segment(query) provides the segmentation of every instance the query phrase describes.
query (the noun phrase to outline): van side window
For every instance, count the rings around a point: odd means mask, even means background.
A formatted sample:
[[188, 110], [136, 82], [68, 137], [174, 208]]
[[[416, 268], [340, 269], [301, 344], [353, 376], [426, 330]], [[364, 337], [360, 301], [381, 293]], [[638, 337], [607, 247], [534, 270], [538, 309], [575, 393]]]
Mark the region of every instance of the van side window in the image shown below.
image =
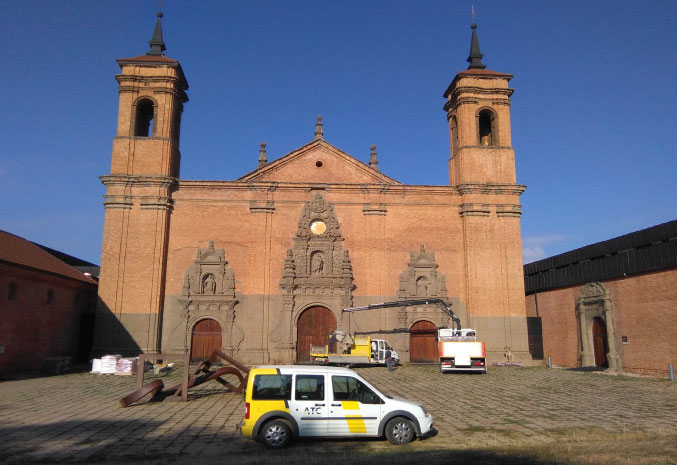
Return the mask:
[[358, 401], [364, 404], [378, 404], [382, 402], [379, 396], [373, 392], [370, 388], [360, 381], [350, 376], [332, 376], [333, 399], [336, 401]]
[[291, 394], [292, 376], [290, 375], [273, 374], [269, 375], [256, 375], [254, 381], [253, 386], [252, 399], [257, 400], [291, 400]]
[[297, 375], [296, 377], [295, 400], [302, 400], [319, 401], [324, 400], [324, 375]]

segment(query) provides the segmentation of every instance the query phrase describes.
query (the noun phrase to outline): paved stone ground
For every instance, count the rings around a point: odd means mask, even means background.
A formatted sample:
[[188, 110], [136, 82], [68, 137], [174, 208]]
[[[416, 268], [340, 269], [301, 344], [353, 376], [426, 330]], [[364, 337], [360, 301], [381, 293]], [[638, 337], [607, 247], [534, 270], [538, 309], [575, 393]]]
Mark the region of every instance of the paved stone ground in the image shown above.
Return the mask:
[[[131, 377], [79, 373], [58, 376], [0, 382], [0, 462], [83, 463], [105, 462], [184, 463], [215, 462], [227, 455], [229, 464], [261, 452], [261, 445], [237, 435], [236, 428], [244, 413], [243, 395], [226, 392], [219, 384], [212, 382], [190, 391], [189, 402], [146, 402], [126, 408], [120, 408], [119, 399], [134, 390], [136, 380]], [[422, 442], [426, 448], [447, 447], [470, 437], [486, 437], [497, 443], [510, 441], [517, 436], [538, 441], [547, 441], [547, 432], [571, 428], [598, 428], [611, 431], [660, 431], [674, 434], [677, 430], [677, 384], [661, 379], [615, 376], [597, 373], [541, 368], [491, 367], [487, 375], [441, 374], [436, 366], [409, 366], [389, 373], [383, 368], [361, 368], [359, 373], [382, 391], [421, 402], [433, 415], [438, 435]], [[310, 453], [350, 447], [374, 449], [395, 447], [382, 440], [352, 441], [300, 441], [291, 448]]]

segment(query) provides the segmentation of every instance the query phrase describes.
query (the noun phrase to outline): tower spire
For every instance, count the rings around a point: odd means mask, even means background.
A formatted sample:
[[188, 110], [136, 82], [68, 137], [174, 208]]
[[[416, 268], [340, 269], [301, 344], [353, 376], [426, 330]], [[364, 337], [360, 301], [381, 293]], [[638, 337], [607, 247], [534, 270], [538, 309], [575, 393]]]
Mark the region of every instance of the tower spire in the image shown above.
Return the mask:
[[[474, 21], [471, 25], [472, 33], [471, 43], [470, 54], [467, 60], [470, 64], [468, 69], [485, 69], [486, 65], [482, 63], [483, 54], [481, 53], [478, 39], [476, 31], [477, 25]], [[473, 10], [473, 17], [474, 15], [474, 8]]]
[[161, 56], [166, 49], [165, 45], [163, 41], [162, 32], [161, 19], [163, 15], [161, 11], [157, 11], [157, 20], [153, 35], [149, 43], [151, 50], [145, 54], [148, 55], [152, 55]]

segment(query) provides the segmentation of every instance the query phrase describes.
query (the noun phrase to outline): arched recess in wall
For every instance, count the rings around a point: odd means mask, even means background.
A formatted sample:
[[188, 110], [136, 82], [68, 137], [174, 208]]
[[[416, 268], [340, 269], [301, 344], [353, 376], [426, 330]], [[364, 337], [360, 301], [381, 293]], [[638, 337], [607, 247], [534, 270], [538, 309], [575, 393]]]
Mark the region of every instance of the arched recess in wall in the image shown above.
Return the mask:
[[481, 108], [476, 115], [477, 123], [477, 130], [478, 144], [482, 146], [495, 146], [499, 145], [498, 124], [498, 118], [494, 110], [487, 108]]
[[452, 156], [456, 156], [458, 152], [459, 143], [458, 126], [456, 116], [452, 116], [450, 124], [451, 128], [451, 138]]
[[410, 361], [413, 363], [434, 363], [438, 362], [437, 328], [434, 323], [426, 320], [421, 320], [414, 323], [410, 329]]
[[199, 361], [206, 360], [215, 351], [222, 351], [222, 345], [223, 331], [220, 324], [214, 319], [205, 318], [199, 321], [195, 324], [191, 333], [191, 361]]
[[306, 309], [299, 315], [297, 326], [296, 362], [310, 362], [310, 346], [325, 346], [328, 342], [328, 335], [337, 329], [337, 322], [333, 312], [327, 308], [322, 306], [314, 306]]
[[143, 97], [136, 102], [133, 109], [134, 115], [134, 137], [153, 137], [156, 104], [149, 97]]
[[601, 282], [590, 282], [584, 286], [576, 306], [576, 313], [579, 324], [580, 360], [580, 366], [605, 366], [612, 370], [620, 370], [622, 365], [618, 353], [615, 333], [614, 308], [612, 296], [606, 287]]

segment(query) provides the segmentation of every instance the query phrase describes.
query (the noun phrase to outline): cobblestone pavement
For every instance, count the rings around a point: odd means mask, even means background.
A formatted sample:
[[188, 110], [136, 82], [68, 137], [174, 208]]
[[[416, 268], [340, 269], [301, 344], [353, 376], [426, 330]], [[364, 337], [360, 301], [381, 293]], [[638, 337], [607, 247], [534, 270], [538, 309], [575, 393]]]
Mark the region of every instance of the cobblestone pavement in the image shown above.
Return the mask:
[[[79, 373], [59, 376], [0, 382], [0, 462], [26, 462], [87, 463], [108, 461], [158, 463], [202, 463], [228, 456], [231, 463], [260, 452], [261, 445], [239, 436], [235, 428], [244, 414], [243, 395], [226, 392], [219, 384], [212, 382], [190, 391], [189, 402], [145, 402], [126, 408], [120, 408], [119, 399], [135, 389], [135, 379], [131, 377]], [[509, 441], [517, 436], [538, 441], [549, 431], [571, 428], [598, 428], [613, 431], [626, 430], [677, 432], [677, 384], [661, 379], [615, 376], [597, 373], [541, 368], [491, 367], [487, 375], [441, 374], [436, 366], [409, 366], [388, 374], [385, 368], [361, 368], [360, 374], [382, 391], [421, 402], [433, 415], [438, 434], [414, 447], [447, 447], [474, 435], [490, 435], [494, 442]], [[309, 451], [351, 447], [375, 449], [391, 447], [386, 441], [300, 441], [292, 448]]]

